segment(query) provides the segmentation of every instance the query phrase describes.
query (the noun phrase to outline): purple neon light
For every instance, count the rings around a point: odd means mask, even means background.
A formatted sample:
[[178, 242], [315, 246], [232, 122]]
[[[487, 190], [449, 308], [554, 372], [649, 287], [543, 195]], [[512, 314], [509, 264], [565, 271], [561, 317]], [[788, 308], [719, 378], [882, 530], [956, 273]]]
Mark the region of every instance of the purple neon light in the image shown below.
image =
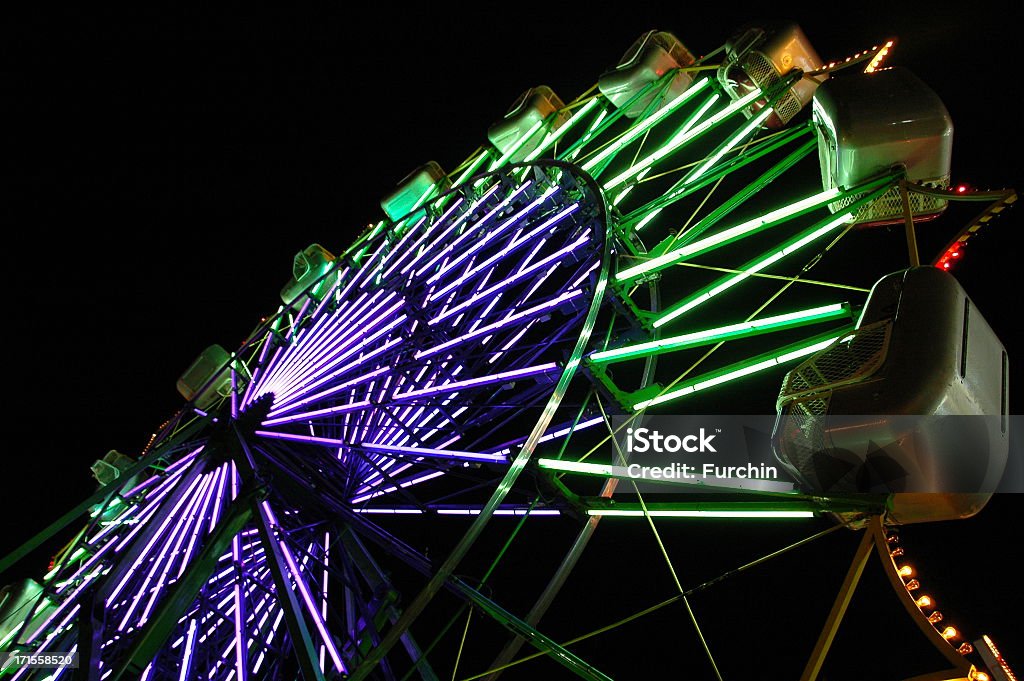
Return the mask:
[[178, 520], [177, 515], [181, 507], [190, 497], [196, 486], [200, 483], [202, 476], [195, 478], [185, 492], [170, 511], [144, 548], [106, 599], [105, 603], [108, 607], [112, 605], [114, 601], [129, 580], [140, 566], [143, 560], [148, 558], [151, 550], [160, 539], [168, 525], [174, 520]]
[[559, 371], [559, 367], [557, 363], [553, 362], [499, 373], [487, 376], [483, 376], [416, 390], [394, 395], [394, 400], [406, 400], [463, 390], [467, 388], [483, 386], [523, 378], [551, 373]]
[[329, 331], [322, 336], [318, 334], [306, 343], [293, 345], [288, 357], [284, 359], [280, 367], [270, 373], [270, 382], [262, 390], [269, 392], [282, 392], [292, 383], [308, 374], [310, 368], [325, 359], [330, 360], [335, 355], [339, 354], [353, 342], [362, 338], [371, 330], [390, 318], [393, 313], [402, 307], [403, 301], [400, 297], [397, 303], [383, 313], [379, 311], [397, 297], [397, 292], [393, 292], [374, 304], [372, 299], [364, 306], [356, 305], [349, 311], [354, 313], [352, 320], [343, 315], [323, 327]]
[[405, 259], [409, 254], [416, 253], [416, 255], [403, 269], [403, 273], [420, 259], [425, 254], [429, 252], [429, 249], [424, 248], [417, 253], [417, 250], [433, 229], [444, 223], [457, 208], [464, 202], [464, 198], [459, 197], [440, 217], [431, 224], [426, 226], [426, 228], [421, 235], [397, 261], [388, 269], [384, 273], [384, 278], [388, 278], [398, 266], [402, 264]]
[[[397, 243], [390, 247], [382, 260], [381, 265], [383, 267], [388, 265], [390, 260], [391, 268], [384, 271], [382, 276], [385, 277], [412, 252], [411, 249], [403, 250], [403, 246], [410, 236], [414, 233], [426, 222], [427, 214], [425, 213], [412, 225], [407, 227]], [[404, 226], [404, 220], [394, 225], [396, 232]], [[391, 258], [397, 254], [398, 256], [397, 263]]]
[[189, 563], [206, 518], [207, 518], [210, 505], [217, 494], [221, 483], [221, 479], [226, 469], [226, 465], [222, 464], [214, 473], [212, 482], [205, 498], [196, 523], [195, 524], [183, 557], [180, 563], [176, 576], [180, 578]]
[[[501, 186], [500, 184], [495, 184], [480, 197], [474, 200], [466, 210], [437, 236], [433, 241], [433, 245], [444, 243], [451, 233], [458, 228], [475, 212], [476, 208], [490, 198]], [[401, 275], [406, 275], [414, 263], [409, 263], [399, 271]], [[438, 259], [435, 257], [423, 270], [429, 269], [432, 264]], [[428, 253], [435, 249], [427, 248], [424, 253]], [[448, 249], [445, 249], [440, 255], [448, 253]]]
[[[240, 589], [242, 558], [240, 544], [240, 536], [236, 533], [232, 540], [232, 553], [236, 567], [239, 571], [239, 576], [234, 582], [233, 591], [235, 608], [234, 617], [235, 645], [235, 655], [236, 671], [239, 681], [246, 681], [246, 651], [242, 628], [244, 615], [243, 610], [243, 602]], [[232, 472], [231, 481], [232, 499], [237, 498], [238, 490], [234, 462], [232, 460]]]
[[175, 472], [193, 459], [197, 454], [201, 452], [204, 447], [200, 446], [187, 454], [177, 461], [167, 466], [163, 471], [164, 475], [169, 475]]
[[[557, 509], [534, 509], [530, 511], [527, 506], [520, 508], [499, 508], [494, 511], [495, 516], [509, 516], [520, 517], [525, 515], [545, 517], [557, 516], [561, 515], [561, 511]], [[360, 508], [352, 509], [355, 513], [370, 514], [395, 515], [420, 515], [424, 513], [422, 509], [407, 507], [376, 507], [372, 508]], [[478, 507], [467, 507], [458, 508], [451, 507], [443, 508], [435, 508], [429, 509], [441, 515], [459, 515], [468, 516], [479, 515], [482, 509]]]
[[71, 584], [83, 575], [87, 574], [92, 566], [98, 562], [107, 551], [115, 546], [115, 538], [107, 542], [79, 567], [77, 571], [64, 581], [64, 584], [55, 591], [58, 596], [65, 591]]
[[[323, 293], [323, 297], [309, 317], [314, 318], [320, 316], [323, 310], [330, 302], [340, 285], [345, 274], [334, 270], [329, 274], [334, 274], [333, 281]], [[345, 271], [349, 270], [346, 266]]]
[[[549, 432], [539, 439], [538, 443], [547, 442], [571, 433], [605, 423], [603, 417], [595, 417], [584, 421], [581, 421], [574, 426], [570, 424]], [[522, 437], [507, 443], [502, 449], [496, 451], [496, 453], [510, 455], [513, 447], [526, 441], [527, 437]]]
[[222, 472], [217, 485], [217, 490], [214, 496], [214, 506], [211, 514], [207, 534], [212, 533], [219, 521], [222, 509], [222, 501], [224, 497], [227, 484], [227, 479], [229, 475], [226, 463], [219, 468]]
[[[316, 371], [331, 370], [328, 374], [313, 382], [286, 393], [282, 393], [275, 403], [276, 410], [270, 413], [279, 414], [286, 407], [291, 408], [297, 403], [305, 403], [313, 398], [309, 393], [338, 378], [342, 377], [379, 356], [390, 351], [403, 342], [405, 333], [387, 341], [372, 351], [360, 355], [348, 363], [336, 368], [324, 362], [319, 363], [315, 371], [308, 372], [312, 375], [316, 375]], [[338, 386], [334, 386], [316, 394], [321, 395], [360, 384], [381, 375], [381, 371], [377, 370], [356, 377]]]
[[579, 209], [579, 203], [573, 203], [520, 238], [518, 238], [520, 232], [505, 246], [496, 253], [468, 271], [461, 277], [451, 282], [431, 295], [431, 300], [435, 300], [462, 283], [468, 278], [475, 275], [485, 268], [492, 267], [522, 246], [555, 227], [565, 218]]
[[363, 443], [357, 446], [362, 449], [389, 454], [408, 454], [426, 457], [456, 459], [462, 460], [500, 462], [504, 463], [507, 459], [503, 455], [494, 454], [447, 450], [416, 447], [402, 447]]
[[287, 376], [299, 365], [312, 356], [320, 355], [333, 345], [344, 340], [362, 324], [368, 317], [372, 318], [379, 308], [398, 296], [397, 292], [392, 292], [384, 296], [385, 291], [380, 289], [372, 294], [367, 293], [359, 294], [356, 298], [341, 305], [333, 314], [320, 317], [305, 336], [290, 345], [280, 367], [275, 372], [279, 375]]
[[[166, 577], [170, 567], [171, 559], [168, 554], [172, 549], [172, 545], [177, 549], [186, 535], [191, 524], [191, 515], [199, 504], [204, 494], [208, 489], [210, 481], [209, 476], [201, 476], [202, 481], [197, 492], [190, 495], [190, 499], [181, 515], [177, 519], [173, 529], [164, 540], [160, 549], [148, 569], [141, 585], [136, 591], [116, 631], [124, 632], [132, 615], [145, 595], [150, 594], [148, 606], [138, 621], [139, 627], [145, 620], [145, 613], [154, 604], [159, 593], [162, 579]], [[149, 586], [162, 566], [162, 571], [154, 588], [150, 591]]]
[[[275, 350], [272, 358], [264, 367], [264, 373], [258, 382], [251, 384], [252, 390], [248, 393], [253, 399], [263, 393], [263, 386], [268, 378], [272, 375], [273, 370], [287, 351], [285, 346], [278, 346]], [[251, 402], [250, 397], [246, 397], [245, 404], [247, 405]]]
[[[278, 613], [271, 627], [265, 643], [269, 646], [272, 642], [274, 637], [280, 625], [283, 615], [283, 608], [277, 607]], [[265, 657], [265, 652], [261, 651], [254, 667], [254, 673], [258, 673], [263, 661]]]
[[[326, 622], [328, 605], [329, 558], [330, 544], [330, 533], [326, 531], [324, 535], [323, 554], [322, 591], [321, 610], [321, 615]], [[320, 663], [321, 673], [325, 672], [326, 667], [325, 652], [325, 647], [321, 644], [320, 651]]]
[[[525, 325], [513, 336], [509, 340], [501, 349], [501, 350], [493, 354], [488, 360], [488, 364], [493, 364], [514, 345], [519, 342], [522, 338], [532, 327], [538, 320], [534, 318]], [[489, 340], [489, 336], [486, 340]]]
[[[404, 321], [405, 314], [393, 319], [393, 314], [404, 306], [405, 300], [400, 300], [381, 314], [378, 307], [366, 312], [365, 318], [353, 323], [358, 325], [340, 338], [332, 339], [328, 351], [324, 350], [304, 358], [301, 364], [291, 369], [290, 373], [280, 376], [278, 384], [283, 387], [274, 391], [287, 395], [292, 392], [297, 381], [307, 378], [314, 371], [320, 367], [338, 363], [374, 341], [386, 332]], [[385, 322], [391, 322], [382, 330], [368, 337], [367, 334]], [[358, 341], [358, 346], [351, 346]]]
[[[528, 216], [542, 204], [547, 198], [542, 196], [535, 199], [503, 222], [497, 227], [489, 232], [475, 244], [462, 252], [447, 264], [427, 279], [427, 283], [436, 283], [446, 274], [456, 267], [467, 258], [474, 256], [480, 250], [509, 228], [515, 225]], [[477, 231], [495, 215], [506, 207], [511, 204], [512, 200], [525, 190], [531, 183], [527, 181], [482, 218], [476, 222], [458, 239], [449, 246], [453, 253], [460, 242], [472, 233]]]
[[[530, 186], [532, 182], [526, 182], [511, 193], [480, 219], [473, 223], [459, 236], [438, 253], [423, 267], [415, 272], [416, 277], [421, 277], [435, 265], [442, 257], [447, 258], [467, 239], [474, 234], [499, 212], [509, 205], [515, 198]], [[433, 283], [438, 275], [444, 271], [444, 265], [441, 270], [432, 277], [427, 279], [427, 283]], [[487, 192], [487, 197], [501, 186], [496, 184], [491, 190]], [[507, 222], [496, 229], [502, 230], [512, 223]], [[471, 211], [466, 213], [463, 217], [468, 217]], [[533, 210], [529, 206], [527, 210]], [[440, 243], [439, 239], [434, 243]], [[474, 205], [479, 205], [480, 201]], [[471, 250], [468, 255], [472, 254]]]
[[[150, 502], [134, 520], [135, 527], [116, 545], [114, 551], [119, 552], [132, 541], [132, 540], [146, 525], [155, 514], [159, 507], [159, 502], [170, 493], [172, 487], [169, 486], [151, 500], [147, 496], [146, 500]], [[171, 479], [179, 483], [178, 475]], [[116, 537], [110, 541], [117, 541]]]
[[[496, 509], [492, 514], [498, 516], [522, 516], [526, 515], [535, 516], [557, 516], [562, 514], [558, 509], [535, 509], [531, 511], [528, 509]], [[478, 515], [482, 512], [480, 508], [467, 509], [448, 509], [437, 509], [438, 515]]]
[[[305, 371], [286, 385], [279, 388], [277, 384], [267, 385], [267, 391], [279, 393], [285, 398], [307, 393], [342, 374], [350, 368], [339, 369], [320, 379], [309, 383], [303, 380], [316, 375], [319, 369], [344, 360], [363, 349], [401, 324], [408, 318], [404, 313], [396, 318], [391, 319], [387, 316], [405, 304], [401, 301], [383, 316], [377, 319], [371, 324], [360, 329], [359, 333], [353, 336], [328, 356], [318, 360]], [[374, 330], [373, 334], [360, 339], [360, 335], [366, 334]], [[354, 342], [360, 340], [359, 346], [349, 347]], [[378, 329], [385, 321], [389, 323]]]
[[405, 488], [444, 475], [445, 471], [435, 471], [424, 475], [409, 479], [396, 486], [392, 486], [386, 489], [377, 491], [350, 499], [350, 503], [355, 504], [396, 491], [400, 488]]
[[306, 412], [295, 415], [265, 420], [262, 425], [267, 427], [271, 426], [291, 423], [305, 421], [325, 416], [343, 414], [368, 408], [372, 405], [367, 400], [363, 400], [334, 407], [317, 410], [310, 412]]
[[296, 331], [295, 324], [302, 320], [312, 300], [311, 296], [306, 296], [303, 304], [295, 316], [295, 322], [293, 322], [291, 332], [291, 340], [295, 340], [295, 335]]
[[345, 441], [340, 439], [320, 437], [270, 431], [265, 431], [259, 430], [254, 433], [264, 438], [277, 439], [323, 445], [331, 447], [340, 447], [348, 445]]
[[193, 653], [197, 624], [196, 620], [193, 618], [190, 622], [181, 664], [181, 671], [179, 677], [179, 681], [186, 681], [190, 670], [191, 660]]
[[[384, 366], [370, 372], [349, 380], [344, 383], [304, 398], [289, 402], [285, 403], [275, 402], [274, 408], [270, 410], [268, 416], [274, 418], [280, 415], [332, 396], [361, 384], [392, 370], [391, 366]], [[350, 396], [354, 396], [354, 390]]]
[[[288, 546], [282, 539], [277, 539], [295, 583], [311, 615], [324, 643], [330, 652], [335, 668], [342, 673], [347, 673], [347, 669], [316, 607]], [[263, 501], [260, 506], [264, 511], [270, 524], [281, 528], [267, 501]]]
[[[148, 602], [139, 618], [139, 626], [146, 622], [166, 582], [167, 576], [187, 535], [195, 536], [196, 532], [202, 527], [206, 509], [213, 493], [216, 474], [208, 476], [204, 483], [205, 487], [198, 492], [196, 499], [200, 501], [185, 511], [186, 523], [182, 531], [177, 537], [174, 544], [154, 587]], [[181, 561], [177, 575], [179, 576], [183, 573], [186, 563]], [[194, 512], [194, 518], [188, 517]]]
[[506, 278], [487, 289], [476, 294], [438, 316], [428, 322], [429, 325], [434, 325], [456, 313], [482, 300], [503, 292], [526, 277], [552, 263], [557, 264], [563, 258], [573, 252], [588, 241], [589, 229], [583, 236], [573, 243], [561, 249], [511, 276]]
[[178, 470], [163, 477], [160, 485], [151, 490], [143, 497], [143, 501], [148, 503], [146, 504], [151, 506], [166, 495], [180, 480], [184, 470]]
[[452, 347], [489, 334], [521, 320], [540, 315], [567, 302], [583, 294], [582, 290], [577, 289], [564, 293], [553, 299], [507, 317], [499, 321], [478, 329], [459, 337], [447, 341], [431, 348], [419, 351], [415, 355], [416, 360], [436, 355]]

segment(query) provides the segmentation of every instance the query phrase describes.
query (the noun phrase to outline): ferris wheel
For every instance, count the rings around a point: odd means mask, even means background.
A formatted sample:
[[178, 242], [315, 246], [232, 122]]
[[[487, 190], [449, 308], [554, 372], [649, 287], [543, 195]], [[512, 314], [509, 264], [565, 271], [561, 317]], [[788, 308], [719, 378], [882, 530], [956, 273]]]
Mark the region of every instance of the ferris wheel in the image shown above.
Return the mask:
[[[985, 504], [1006, 462], [1007, 357], [999, 342], [949, 272], [969, 251], [969, 240], [1016, 198], [1013, 192], [960, 191], [950, 185], [950, 119], [940, 100], [908, 70], [882, 67], [891, 42], [827, 64], [795, 23], [743, 27], [718, 49], [698, 59], [670, 32], [644, 33], [592, 89], [567, 102], [545, 85], [529, 89], [486, 133], [486, 143], [450, 173], [431, 161], [408, 175], [380, 204], [387, 217], [369, 226], [352, 245], [311, 245], [296, 255], [277, 311], [263, 320], [238, 348], [208, 347], [177, 384], [187, 402], [136, 458], [112, 452], [92, 468], [102, 488], [53, 526], [86, 521], [41, 580], [7, 586], [0, 607], [0, 650], [28, 655], [45, 650], [77, 653], [79, 670], [8, 664], [12, 679], [440, 679], [431, 651], [445, 635], [458, 639], [459, 628], [424, 632], [420, 616], [454, 594], [464, 642], [473, 614], [501, 631], [487, 666], [458, 670], [457, 678], [496, 678], [536, 664], [541, 677], [613, 678], [604, 663], [545, 633], [545, 619], [607, 516], [633, 519], [636, 534], [653, 532], [677, 587], [653, 608], [637, 603], [635, 615], [578, 629], [574, 638], [588, 639], [671, 604], [680, 604], [710, 678], [722, 678], [713, 632], [702, 624], [689, 599], [748, 568], [839, 531], [861, 538], [850, 570], [802, 677], [816, 679], [865, 562], [877, 553], [902, 607], [960, 679], [998, 674], [994, 650], [976, 650], [935, 608], [901, 558], [898, 525], [971, 516]], [[746, 408], [779, 408], [774, 441], [788, 481], [753, 479], [730, 483], [668, 479], [638, 484], [619, 445], [625, 432], [657, 414], [716, 414]], [[929, 466], [900, 459], [899, 479], [872, 477], [870, 461], [821, 460], [822, 419], [833, 414], [896, 413], [931, 415], [943, 399], [987, 420], [990, 453], [971, 487], [949, 491]], [[744, 518], [784, 523], [817, 516], [836, 519], [829, 527], [691, 588], [682, 585], [659, 531], [660, 518]], [[510, 579], [535, 585], [530, 595], [498, 587], [503, 556], [533, 525], [576, 523], [550, 571], [517, 570]], [[948, 245], [921, 257], [914, 225], [940, 218], [952, 201], [976, 201], [984, 208], [969, 224], [944, 227]], [[445, 522], [458, 529], [439, 557], [422, 551], [422, 537]], [[912, 361], [914, 332], [950, 348], [932, 363]], [[925, 390], [938, 371], [969, 377], [940, 394]], [[878, 400], [880, 380], [900, 387], [866, 412], [866, 394]], [[940, 323], [907, 327], [924, 305]], [[501, 549], [482, 558], [473, 551], [497, 537]], [[483, 559], [479, 577], [468, 578], [460, 567]], [[33, 547], [28, 545], [0, 563], [3, 570]]]

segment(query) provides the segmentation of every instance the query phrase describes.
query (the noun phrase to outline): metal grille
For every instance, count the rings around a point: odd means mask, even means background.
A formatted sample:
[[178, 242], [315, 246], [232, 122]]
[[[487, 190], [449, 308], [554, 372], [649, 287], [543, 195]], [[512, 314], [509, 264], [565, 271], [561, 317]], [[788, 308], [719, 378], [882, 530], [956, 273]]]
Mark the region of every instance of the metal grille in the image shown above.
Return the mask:
[[[890, 221], [898, 222], [903, 220], [903, 210], [899, 187], [894, 187], [873, 202], [861, 208], [856, 217], [856, 223], [878, 223]], [[910, 192], [909, 197], [911, 213], [913, 217], [931, 217], [943, 212], [948, 204], [946, 199]], [[864, 194], [848, 196], [830, 204], [830, 210], [834, 213], [840, 212], [847, 206], [862, 198]], [[919, 184], [934, 188], [945, 189], [949, 187], [949, 176], [919, 182]]]
[[767, 89], [779, 82], [781, 78], [775, 68], [773, 63], [763, 53], [757, 52], [752, 52], [747, 55], [742, 64], [743, 69], [755, 84], [763, 90]]
[[[750, 52], [743, 61], [742, 67], [754, 83], [764, 91], [780, 82], [781, 77], [771, 60], [761, 52]], [[776, 114], [784, 124], [788, 122], [802, 109], [801, 103], [790, 88], [776, 102], [773, 108]]]
[[[816, 354], [791, 371], [786, 377], [778, 401], [780, 409], [800, 397], [831, 390], [837, 386], [863, 380], [877, 371], [885, 359], [891, 327], [891, 320], [884, 320], [858, 330], [854, 334]], [[807, 404], [805, 413], [816, 413], [827, 408], [827, 401], [822, 405]], [[826, 401], [827, 397], [817, 396]]]
[[781, 414], [776, 430], [776, 436], [780, 443], [782, 457], [780, 461], [799, 479], [813, 483], [817, 482], [814, 472], [814, 454], [823, 450], [825, 445], [824, 419], [817, 415], [805, 413], [799, 405], [806, 404], [800, 401]]

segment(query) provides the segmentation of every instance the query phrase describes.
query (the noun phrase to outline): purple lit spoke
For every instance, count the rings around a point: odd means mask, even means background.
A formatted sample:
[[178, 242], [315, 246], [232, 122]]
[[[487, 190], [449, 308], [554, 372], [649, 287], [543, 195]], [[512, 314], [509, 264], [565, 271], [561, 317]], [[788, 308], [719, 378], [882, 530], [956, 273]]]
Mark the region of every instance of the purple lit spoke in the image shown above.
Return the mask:
[[405, 447], [369, 444], [356, 445], [364, 450], [389, 454], [401, 454], [421, 456], [431, 458], [451, 459], [465, 461], [485, 461], [499, 463], [507, 463], [507, 457], [497, 454], [455, 451], [434, 449], [418, 447]]
[[341, 673], [347, 673], [347, 668], [344, 664], [324, 621], [321, 617], [287, 543], [283, 539], [283, 531], [268, 502], [264, 501], [259, 505], [265, 514], [266, 521], [272, 528], [276, 527], [279, 535], [277, 542], [280, 547], [295, 584], [321, 636], [323, 642], [327, 647], [336, 670]]

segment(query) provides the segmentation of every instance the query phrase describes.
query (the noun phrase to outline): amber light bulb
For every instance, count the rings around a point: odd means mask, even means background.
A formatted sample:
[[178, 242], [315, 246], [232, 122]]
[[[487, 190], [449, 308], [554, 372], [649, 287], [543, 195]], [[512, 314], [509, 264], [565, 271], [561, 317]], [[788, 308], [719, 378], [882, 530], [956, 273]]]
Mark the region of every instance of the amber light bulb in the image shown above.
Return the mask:
[[932, 600], [928, 595], [924, 595], [916, 600], [916, 605], [920, 608], [925, 608], [930, 607], [934, 604]]
[[948, 640], [955, 638], [959, 635], [958, 631], [952, 626], [947, 626], [941, 633], [942, 637]]

